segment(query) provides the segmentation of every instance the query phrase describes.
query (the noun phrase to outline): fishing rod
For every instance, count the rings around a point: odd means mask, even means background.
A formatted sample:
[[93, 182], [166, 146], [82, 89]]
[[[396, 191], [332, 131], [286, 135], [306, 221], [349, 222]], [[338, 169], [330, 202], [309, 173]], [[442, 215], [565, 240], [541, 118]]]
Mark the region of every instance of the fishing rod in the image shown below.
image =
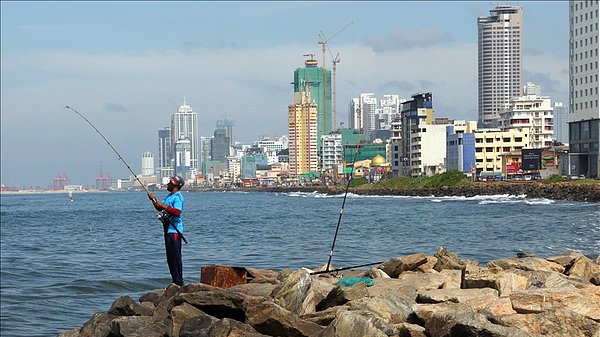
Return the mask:
[[315, 275], [327, 273], [342, 271], [356, 268], [368, 266], [381, 264], [386, 261], [379, 261], [381, 262], [377, 262], [364, 264], [352, 266], [340, 268], [335, 269], [331, 270], [315, 271], [310, 273], [311, 275]]
[[359, 150], [360, 142], [360, 136], [358, 142], [356, 146], [356, 151], [354, 155], [353, 164], [351, 169], [350, 176], [346, 185], [343, 201], [340, 211], [338, 220], [335, 233], [326, 268], [325, 271], [329, 270], [337, 237], [346, 201], [350, 183], [352, 179], [353, 175], [354, 168], [358, 154]]
[[[102, 137], [113, 151], [117, 154], [119, 161], [120, 159], [133, 175], [138, 182], [146, 192], [150, 198], [150, 192], [141, 181], [131, 168], [119, 153], [103, 134], [84, 116], [78, 111], [70, 106], [66, 105], [64, 109], [70, 109], [82, 118]], [[170, 224], [182, 238], [182, 239], [186, 244], [188, 243], [186, 239], [177, 227], [177, 226], [173, 225], [168, 217], [169, 226]], [[164, 222], [164, 217], [159, 211], [158, 219]], [[156, 202], [157, 201], [155, 197], [151, 201]]]

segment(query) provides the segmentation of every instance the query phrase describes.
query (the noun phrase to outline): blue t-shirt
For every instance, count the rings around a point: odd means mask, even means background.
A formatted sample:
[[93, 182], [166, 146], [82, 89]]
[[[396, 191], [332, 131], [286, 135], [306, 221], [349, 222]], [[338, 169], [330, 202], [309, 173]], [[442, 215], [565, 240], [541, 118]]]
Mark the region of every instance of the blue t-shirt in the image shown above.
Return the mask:
[[[178, 192], [167, 195], [162, 201], [162, 203], [173, 208], [183, 211], [184, 199], [182, 194], [178, 190]], [[171, 224], [168, 229], [167, 233], [178, 233], [172, 226], [176, 226], [182, 234], [184, 230], [182, 219], [182, 213], [180, 216], [176, 216], [170, 215]]]

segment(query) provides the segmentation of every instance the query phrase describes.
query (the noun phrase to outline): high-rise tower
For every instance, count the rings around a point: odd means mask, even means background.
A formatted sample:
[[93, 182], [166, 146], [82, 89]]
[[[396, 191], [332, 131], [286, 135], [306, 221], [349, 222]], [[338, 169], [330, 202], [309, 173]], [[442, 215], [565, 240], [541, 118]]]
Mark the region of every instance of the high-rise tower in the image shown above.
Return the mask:
[[[189, 150], [189, 162], [191, 174], [194, 175], [198, 169], [198, 133], [197, 114], [193, 112], [190, 106], [186, 104], [185, 99], [183, 103], [179, 108], [177, 112], [172, 115], [171, 122], [171, 143], [173, 147], [181, 140], [188, 140], [190, 149]], [[178, 154], [174, 153], [174, 157], [176, 158]]]
[[316, 103], [317, 109], [317, 140], [323, 135], [329, 134], [334, 128], [332, 117], [332, 102], [331, 79], [331, 71], [318, 67], [318, 62], [313, 58], [311, 53], [311, 59], [305, 61], [305, 68], [297, 68], [294, 72], [294, 93], [304, 92], [305, 87], [309, 87], [311, 100]]
[[478, 123], [480, 127], [497, 127], [499, 123], [499, 113], [509, 107], [511, 98], [521, 96], [523, 85], [522, 28], [522, 7], [506, 5], [500, 5], [490, 11], [490, 17], [478, 17], [477, 21], [478, 29]]
[[306, 92], [296, 92], [294, 95], [294, 104], [288, 105], [288, 123], [289, 145], [289, 172], [291, 176], [296, 177], [301, 174], [318, 171], [318, 160], [317, 115], [317, 106], [312, 100], [308, 88]]
[[598, 101], [599, 97], [598, 89], [599, 85], [598, 76], [599, 72], [598, 63], [599, 30], [598, 25], [599, 19], [598, 15], [599, 5], [598, 0], [586, 1], [569, 1], [570, 15], [569, 66], [569, 86], [570, 90], [569, 105], [569, 137], [570, 165], [568, 174], [579, 175], [584, 175], [588, 177], [598, 177], [600, 164], [599, 146], [600, 142], [600, 113]]

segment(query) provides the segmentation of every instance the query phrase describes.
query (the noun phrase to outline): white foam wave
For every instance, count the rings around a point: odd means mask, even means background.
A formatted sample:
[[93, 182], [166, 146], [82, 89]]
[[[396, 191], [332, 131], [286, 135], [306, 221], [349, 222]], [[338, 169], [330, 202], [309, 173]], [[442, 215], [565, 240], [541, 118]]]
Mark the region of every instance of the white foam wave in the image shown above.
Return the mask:
[[[460, 202], [471, 201], [476, 202], [481, 205], [494, 204], [512, 204], [521, 203], [529, 205], [547, 205], [555, 203], [554, 200], [543, 198], [528, 198], [527, 195], [511, 195], [507, 194], [489, 195], [478, 195], [469, 197], [465, 196], [447, 196], [437, 197], [432, 195], [430, 196], [413, 196], [391, 195], [363, 195], [352, 193], [348, 193], [347, 198], [375, 198], [379, 199], [383, 198], [394, 199], [427, 199], [434, 203], [451, 202]], [[314, 191], [315, 192], [301, 192], [293, 192], [285, 193], [283, 194], [291, 197], [314, 198], [337, 198], [344, 197], [344, 193], [340, 194], [331, 195]]]

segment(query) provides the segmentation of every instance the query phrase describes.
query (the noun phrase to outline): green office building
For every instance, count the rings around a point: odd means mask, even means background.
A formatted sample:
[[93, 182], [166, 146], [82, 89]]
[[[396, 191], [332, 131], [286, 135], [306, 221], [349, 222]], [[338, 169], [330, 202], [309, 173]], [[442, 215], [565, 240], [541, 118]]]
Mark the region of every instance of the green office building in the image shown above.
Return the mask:
[[[317, 139], [320, 140], [322, 135], [328, 135], [334, 128], [332, 117], [332, 102], [331, 71], [318, 67], [318, 62], [312, 58], [309, 60], [305, 60], [305, 68], [297, 68], [294, 72], [294, 92], [304, 92], [306, 88], [310, 88], [311, 97], [317, 105]], [[321, 145], [319, 140], [319, 150]]]

